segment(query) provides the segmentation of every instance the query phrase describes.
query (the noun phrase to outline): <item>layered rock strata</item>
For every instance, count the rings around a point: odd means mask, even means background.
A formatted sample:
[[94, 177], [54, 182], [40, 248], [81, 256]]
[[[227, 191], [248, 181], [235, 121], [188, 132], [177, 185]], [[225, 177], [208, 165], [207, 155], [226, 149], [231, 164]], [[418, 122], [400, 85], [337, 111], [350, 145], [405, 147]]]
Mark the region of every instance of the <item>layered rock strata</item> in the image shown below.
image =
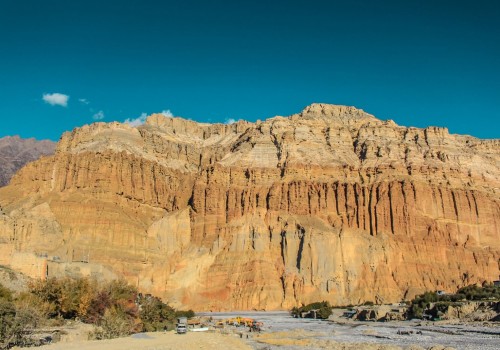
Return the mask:
[[423, 129], [399, 126], [391, 121], [382, 121], [354, 107], [313, 104], [299, 114], [252, 123], [242, 121], [229, 125], [200, 123], [152, 114], [144, 125], [136, 128], [117, 123], [84, 126], [62, 136], [54, 156], [41, 159], [24, 167], [0, 193], [0, 263], [28, 270], [32, 267], [13, 264], [19, 254], [31, 253], [49, 262], [41, 275], [65, 273], [61, 265], [92, 264], [105, 270], [108, 276], [122, 276], [142, 290], [162, 297], [175, 305], [201, 310], [285, 309], [298, 304], [321, 300], [342, 305], [366, 302], [394, 302], [428, 290], [454, 290], [464, 285], [498, 279], [500, 260], [500, 140], [481, 140], [468, 136], [450, 135], [446, 128], [430, 127]]

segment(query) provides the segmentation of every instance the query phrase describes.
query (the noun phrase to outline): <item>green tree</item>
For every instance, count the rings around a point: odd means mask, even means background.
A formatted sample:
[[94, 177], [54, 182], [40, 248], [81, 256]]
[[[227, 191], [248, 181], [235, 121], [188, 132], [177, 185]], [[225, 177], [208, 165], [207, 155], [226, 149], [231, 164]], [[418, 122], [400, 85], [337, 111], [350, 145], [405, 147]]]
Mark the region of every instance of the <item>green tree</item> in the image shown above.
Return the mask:
[[175, 322], [176, 315], [174, 309], [161, 301], [160, 299], [152, 297], [149, 297], [141, 299], [140, 304], [140, 317], [142, 321], [143, 325], [143, 331], [160, 331], [166, 328], [171, 328]]
[[299, 308], [295, 307], [289, 312], [295, 317], [301, 317], [302, 313], [304, 312], [308, 312], [312, 310], [318, 310], [316, 316], [320, 318], [325, 319], [329, 317], [332, 313], [332, 308], [329, 302], [327, 301], [323, 301], [321, 302], [314, 302], [301, 307]]

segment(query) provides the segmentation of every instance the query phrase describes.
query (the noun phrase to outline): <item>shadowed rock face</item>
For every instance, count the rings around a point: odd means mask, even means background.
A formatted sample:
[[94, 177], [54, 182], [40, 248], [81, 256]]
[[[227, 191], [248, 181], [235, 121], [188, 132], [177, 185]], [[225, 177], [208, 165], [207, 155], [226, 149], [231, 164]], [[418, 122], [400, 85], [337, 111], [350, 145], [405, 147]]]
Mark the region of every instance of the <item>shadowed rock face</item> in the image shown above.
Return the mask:
[[16, 171], [23, 167], [27, 163], [38, 159], [42, 156], [54, 154], [56, 143], [48, 140], [38, 141], [32, 138], [28, 139], [21, 139], [19, 136], [7, 137], [0, 138], [0, 187], [7, 185], [9, 181]]
[[53, 269], [49, 263], [49, 274], [76, 266], [83, 260], [125, 278], [142, 290], [166, 298], [170, 303], [200, 310], [284, 309], [302, 303], [324, 300], [343, 305], [367, 301], [394, 302], [428, 290], [453, 290], [464, 285], [497, 279], [499, 274], [500, 244], [500, 141], [449, 134], [446, 128], [431, 127], [423, 129], [401, 127], [390, 121], [382, 121], [354, 107], [313, 104], [294, 116], [273, 118], [255, 124], [242, 121], [230, 125], [197, 123], [183, 119], [152, 115], [143, 126], [136, 128], [117, 123], [88, 125], [63, 135], [54, 154], [25, 166], [0, 193], [0, 263], [13, 265], [19, 255], [31, 252], [59, 257], [60, 261]]

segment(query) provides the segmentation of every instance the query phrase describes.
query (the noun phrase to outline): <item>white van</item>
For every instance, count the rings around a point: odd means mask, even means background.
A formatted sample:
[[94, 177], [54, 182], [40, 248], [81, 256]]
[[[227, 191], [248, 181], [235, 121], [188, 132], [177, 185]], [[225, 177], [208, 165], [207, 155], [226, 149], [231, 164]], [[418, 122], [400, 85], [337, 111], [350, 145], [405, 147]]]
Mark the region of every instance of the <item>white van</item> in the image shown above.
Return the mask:
[[187, 328], [185, 324], [178, 324], [176, 330], [178, 335], [179, 334], [185, 334], [187, 332]]

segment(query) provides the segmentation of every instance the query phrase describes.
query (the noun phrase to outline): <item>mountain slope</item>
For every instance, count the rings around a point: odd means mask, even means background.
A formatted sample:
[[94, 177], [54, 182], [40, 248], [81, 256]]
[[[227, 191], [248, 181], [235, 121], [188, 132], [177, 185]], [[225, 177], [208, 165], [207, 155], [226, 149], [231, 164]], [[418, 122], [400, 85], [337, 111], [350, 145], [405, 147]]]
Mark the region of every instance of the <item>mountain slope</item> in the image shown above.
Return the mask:
[[173, 304], [202, 310], [245, 309], [278, 309], [318, 300], [328, 300], [337, 305], [367, 301], [398, 301], [429, 289], [453, 290], [466, 284], [498, 279], [500, 257], [500, 141], [449, 134], [445, 128], [430, 127], [423, 129], [401, 127], [390, 121], [382, 121], [354, 107], [313, 104], [294, 116], [273, 118], [255, 124], [242, 121], [229, 125], [197, 123], [183, 119], [152, 115], [143, 126], [136, 128], [117, 123], [99, 123], [76, 129], [61, 138], [55, 155], [26, 165], [0, 193], [0, 262], [33, 274], [91, 274], [109, 278], [123, 276], [143, 290], [166, 298]]
[[19, 136], [7, 137], [0, 138], [0, 186], [5, 186], [9, 181], [13, 174], [27, 163], [36, 160], [42, 156], [54, 154], [56, 145], [54, 142], [47, 140], [38, 141], [32, 138], [30, 139], [21, 139]]

